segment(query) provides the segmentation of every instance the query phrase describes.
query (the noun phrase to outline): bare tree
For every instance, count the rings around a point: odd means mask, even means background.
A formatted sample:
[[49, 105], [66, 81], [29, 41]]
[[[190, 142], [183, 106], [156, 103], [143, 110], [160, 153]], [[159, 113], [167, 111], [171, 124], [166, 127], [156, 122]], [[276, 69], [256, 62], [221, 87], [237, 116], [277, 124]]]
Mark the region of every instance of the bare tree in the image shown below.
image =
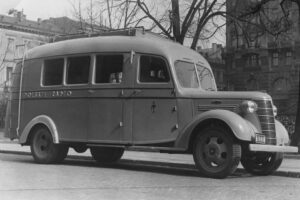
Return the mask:
[[70, 0], [70, 4], [72, 7], [72, 13], [74, 18], [79, 21], [80, 25], [80, 29], [83, 30], [84, 30], [84, 26], [85, 22], [83, 17], [82, 14], [82, 4], [81, 0], [78, 1], [74, 0], [72, 1]]
[[178, 1], [180, 0], [170, 0], [171, 7], [169, 11], [169, 23], [162, 23], [150, 12], [148, 8], [147, 3], [141, 0], [137, 0], [137, 4], [142, 10], [156, 25], [162, 32], [166, 36], [182, 44], [183, 44], [186, 38], [192, 38], [191, 48], [195, 49], [198, 43], [199, 39], [208, 39], [214, 36], [216, 32], [220, 30], [225, 25], [226, 11], [226, 1], [224, 0], [219, 1], [215, 0], [194, 0], [190, 1], [186, 0]]
[[291, 38], [292, 36], [289, 31], [293, 28], [293, 22], [290, 16], [292, 11], [290, 6], [287, 4], [292, 2], [289, 0], [254, 0], [245, 2], [237, 1], [234, 7], [227, 8], [227, 19], [228, 26], [235, 27], [227, 31], [232, 31], [231, 35], [235, 35], [236, 39], [236, 45], [238, 48], [240, 39], [242, 39], [249, 46], [250, 42], [254, 41], [263, 36], [272, 36], [275, 40], [285, 38]]
[[[141, 10], [139, 6], [137, 4], [135, 0], [120, 0], [116, 1], [112, 0], [98, 0], [99, 7], [102, 8], [101, 11], [105, 16], [106, 20], [110, 21], [109, 22], [109, 27], [112, 29], [116, 29], [140, 26], [143, 21], [143, 24], [141, 25], [145, 25], [147, 17]], [[152, 10], [152, 6], [150, 6], [150, 10]]]
[[143, 26], [147, 17], [141, 10], [137, 5], [136, 1], [128, 0], [90, 0], [88, 5], [87, 3], [83, 4], [84, 1], [80, 0], [74, 0], [69, 3], [72, 5], [72, 12], [75, 19], [80, 21], [83, 25], [88, 23], [92, 30], [94, 25], [98, 25], [105, 26], [111, 29], [116, 29], [140, 26], [143, 21]]

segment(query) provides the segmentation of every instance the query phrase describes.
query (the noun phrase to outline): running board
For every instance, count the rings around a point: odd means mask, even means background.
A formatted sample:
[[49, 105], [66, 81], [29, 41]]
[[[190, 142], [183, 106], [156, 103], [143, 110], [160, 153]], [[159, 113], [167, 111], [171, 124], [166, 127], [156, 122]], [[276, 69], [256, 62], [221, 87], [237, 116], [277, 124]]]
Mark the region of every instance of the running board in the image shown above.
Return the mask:
[[185, 149], [181, 148], [162, 147], [144, 146], [130, 146], [119, 144], [88, 144], [85, 146], [90, 147], [114, 147], [123, 148], [127, 150], [146, 151], [156, 152], [163, 151], [178, 152], [182, 152], [186, 151]]

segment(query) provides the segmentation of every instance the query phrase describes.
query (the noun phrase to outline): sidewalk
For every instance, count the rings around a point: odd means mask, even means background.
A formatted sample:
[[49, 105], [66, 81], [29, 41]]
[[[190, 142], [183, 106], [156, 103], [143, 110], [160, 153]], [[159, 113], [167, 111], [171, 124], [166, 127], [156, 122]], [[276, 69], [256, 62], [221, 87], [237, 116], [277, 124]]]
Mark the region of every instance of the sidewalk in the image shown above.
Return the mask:
[[[195, 164], [191, 155], [166, 154], [161, 153], [143, 152], [129, 151], [125, 151], [124, 156], [121, 158], [123, 159], [135, 161], [145, 161], [149, 163], [153, 162], [154, 164], [160, 163], [164, 165], [168, 165], [181, 168], [187, 168], [191, 169], [191, 167]], [[280, 167], [273, 175], [280, 176], [289, 177], [300, 178], [300, 155], [295, 154], [293, 155], [286, 155]], [[22, 146], [15, 141], [11, 141], [3, 136], [0, 131], [0, 156], [4, 153], [8, 154], [31, 155], [29, 146]], [[91, 160], [91, 156], [89, 150], [84, 153], [79, 153], [75, 152], [71, 147], [68, 154], [68, 159], [86, 159]], [[238, 168], [238, 172], [246, 173], [241, 165]]]

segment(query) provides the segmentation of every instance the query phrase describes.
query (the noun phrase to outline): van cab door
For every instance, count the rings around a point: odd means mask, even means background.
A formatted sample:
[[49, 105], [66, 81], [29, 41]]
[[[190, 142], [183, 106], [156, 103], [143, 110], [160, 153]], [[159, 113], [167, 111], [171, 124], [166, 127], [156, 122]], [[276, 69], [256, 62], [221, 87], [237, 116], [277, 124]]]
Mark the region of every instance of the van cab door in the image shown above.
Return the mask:
[[131, 100], [133, 101], [132, 134], [132, 143], [138, 145], [153, 144], [157, 144], [157, 145], [174, 141], [176, 139], [178, 132], [176, 105], [176, 100], [174, 91], [174, 87], [167, 62], [164, 58], [158, 56], [137, 54], [136, 57], [138, 65], [136, 73], [136, 79], [134, 82], [134, 89], [131, 95]]
[[126, 93], [129, 85], [124, 77], [125, 72], [130, 64], [130, 54], [114, 53], [112, 54], [103, 54], [95, 55], [94, 73], [92, 83], [89, 92], [90, 93], [89, 100], [89, 130], [88, 139], [90, 142], [113, 143], [124, 143], [124, 133], [129, 131], [123, 130], [128, 127], [129, 129], [130, 119], [125, 115], [129, 115], [124, 105], [125, 104], [124, 93]]

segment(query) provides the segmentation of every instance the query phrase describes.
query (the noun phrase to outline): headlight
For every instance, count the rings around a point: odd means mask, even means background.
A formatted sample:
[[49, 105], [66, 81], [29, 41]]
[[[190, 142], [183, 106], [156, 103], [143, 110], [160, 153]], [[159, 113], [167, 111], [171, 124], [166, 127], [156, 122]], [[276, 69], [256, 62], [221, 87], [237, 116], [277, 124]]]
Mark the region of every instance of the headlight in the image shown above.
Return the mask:
[[242, 101], [242, 105], [241, 107], [243, 112], [246, 113], [252, 113], [256, 112], [258, 107], [256, 103], [253, 101], [244, 101], [243, 103]]
[[277, 116], [277, 108], [274, 104], [273, 106], [273, 113], [274, 117]]

